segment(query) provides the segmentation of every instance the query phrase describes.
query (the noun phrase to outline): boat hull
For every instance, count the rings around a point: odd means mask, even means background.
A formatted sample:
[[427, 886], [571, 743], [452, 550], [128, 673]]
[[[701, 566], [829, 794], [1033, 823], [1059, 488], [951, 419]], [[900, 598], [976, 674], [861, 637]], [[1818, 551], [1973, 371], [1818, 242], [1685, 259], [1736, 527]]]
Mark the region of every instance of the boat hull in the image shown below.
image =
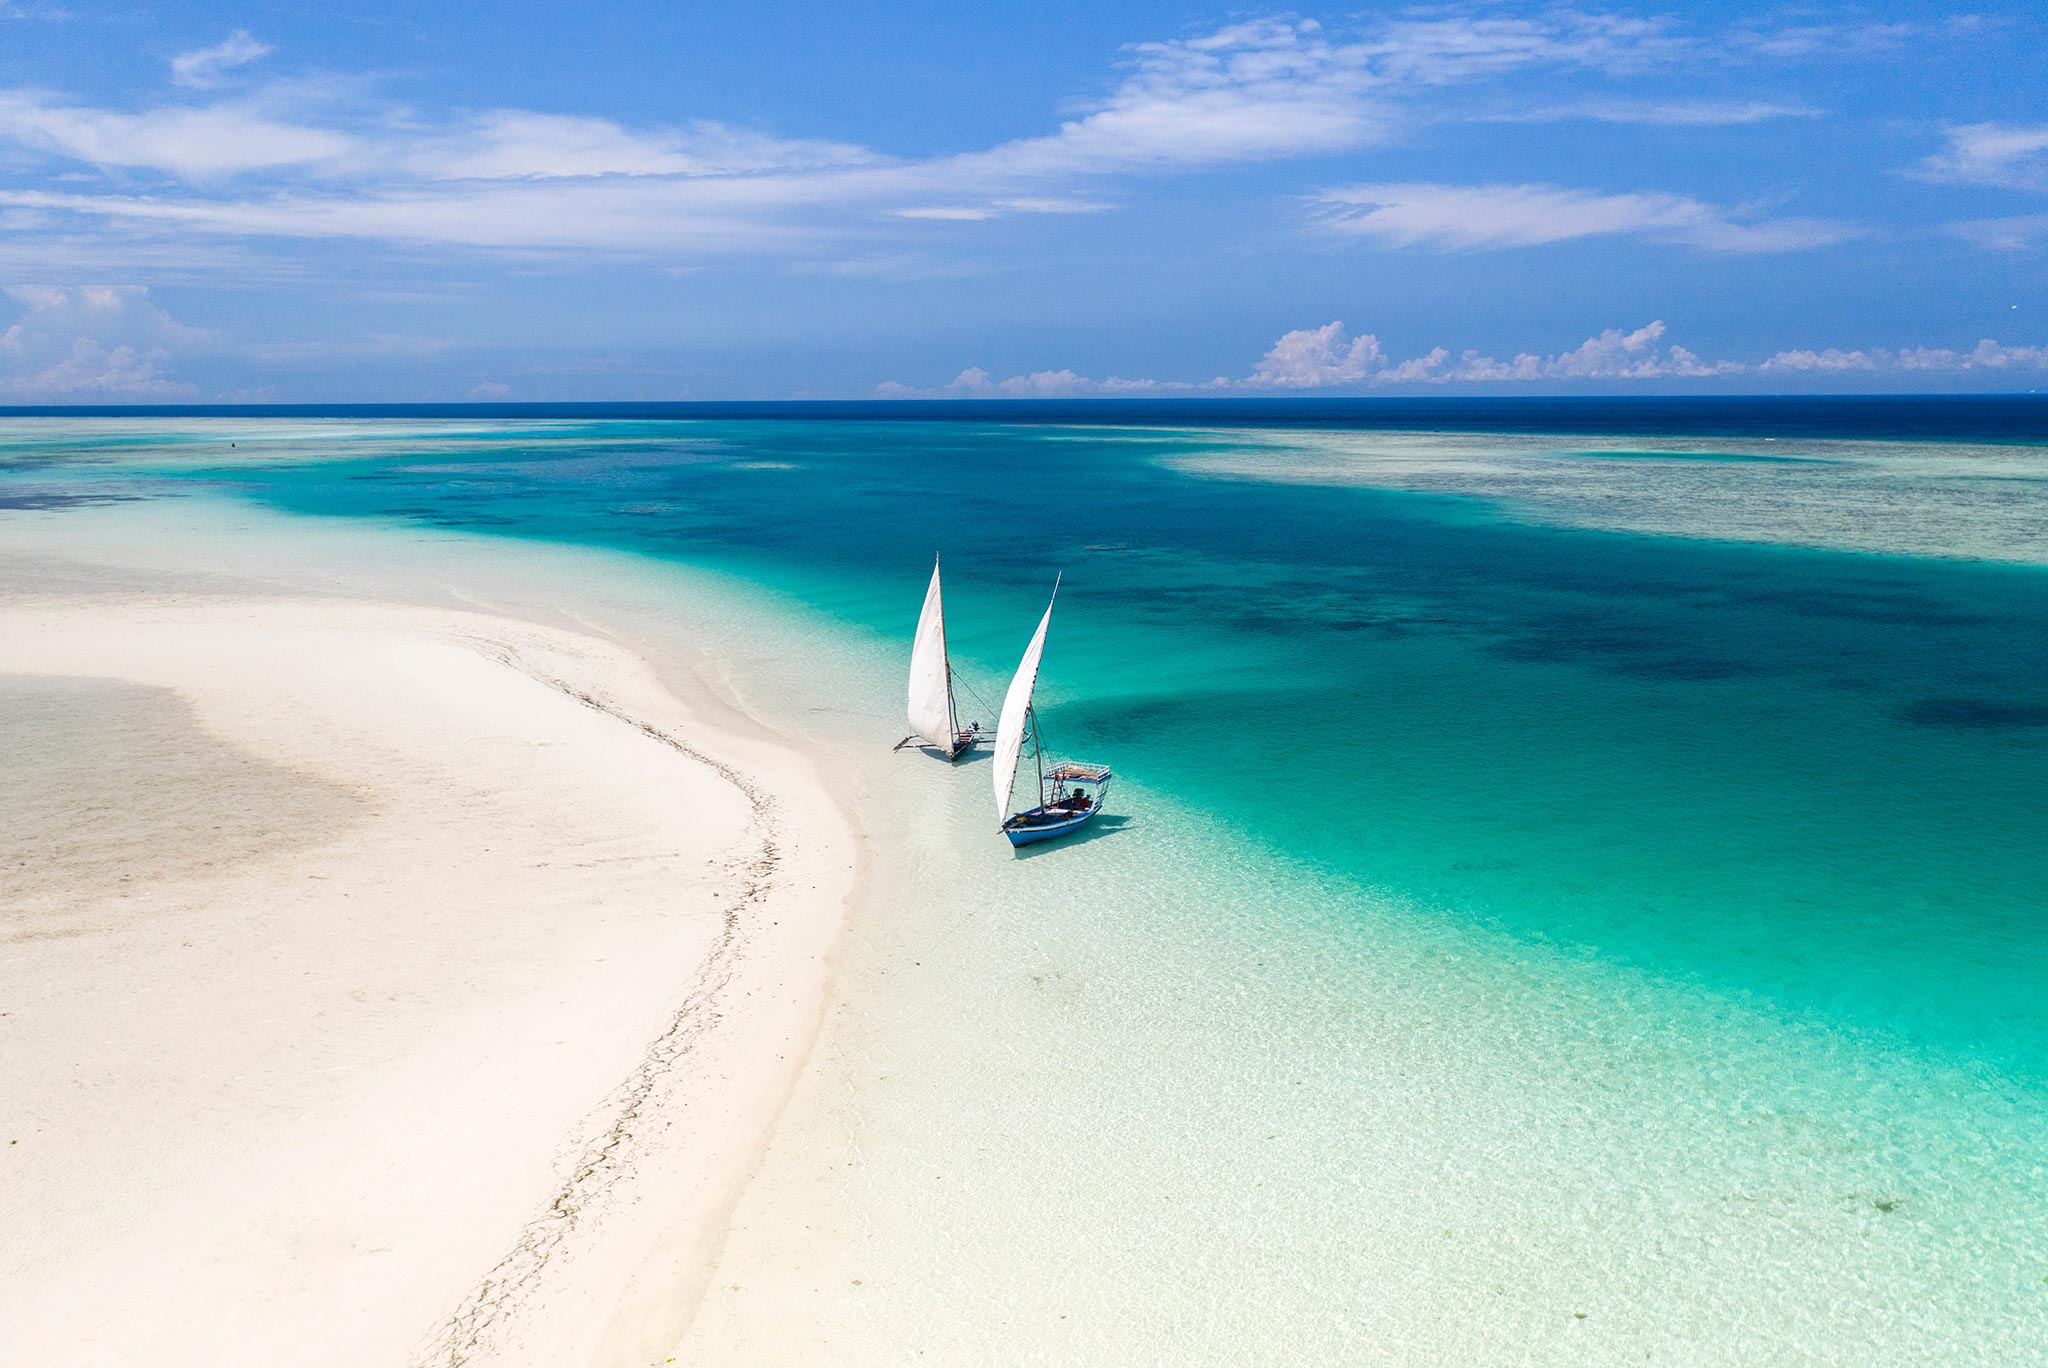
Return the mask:
[[1023, 814], [1005, 823], [1002, 830], [1014, 848], [1057, 839], [1071, 834], [1092, 821], [1100, 810], [1100, 804], [1096, 803], [1084, 811], [1060, 820], [1027, 823], [1022, 819], [1034, 816], [1036, 812]]

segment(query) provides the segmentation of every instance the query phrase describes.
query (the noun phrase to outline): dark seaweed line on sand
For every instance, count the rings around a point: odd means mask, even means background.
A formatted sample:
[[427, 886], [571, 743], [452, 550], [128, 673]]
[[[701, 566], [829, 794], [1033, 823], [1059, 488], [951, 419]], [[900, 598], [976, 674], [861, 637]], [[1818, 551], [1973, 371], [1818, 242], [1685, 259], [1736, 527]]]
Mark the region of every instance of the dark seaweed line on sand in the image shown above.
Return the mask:
[[751, 810], [746, 834], [753, 838], [750, 849], [732, 858], [728, 867], [744, 875], [739, 889], [721, 912], [722, 924], [712, 952], [697, 972], [662, 1033], [650, 1043], [637, 1066], [592, 1113], [610, 1118], [580, 1152], [544, 1210], [528, 1221], [510, 1250], [490, 1269], [414, 1360], [416, 1364], [461, 1368], [484, 1346], [485, 1338], [532, 1290], [581, 1217], [633, 1172], [633, 1145], [654, 1093], [721, 1018], [714, 1005], [736, 971], [743, 914], [766, 899], [779, 861], [775, 800], [742, 773], [611, 702], [528, 664], [503, 644], [472, 637], [470, 644], [482, 653], [589, 708], [626, 725], [716, 773], [745, 796]]

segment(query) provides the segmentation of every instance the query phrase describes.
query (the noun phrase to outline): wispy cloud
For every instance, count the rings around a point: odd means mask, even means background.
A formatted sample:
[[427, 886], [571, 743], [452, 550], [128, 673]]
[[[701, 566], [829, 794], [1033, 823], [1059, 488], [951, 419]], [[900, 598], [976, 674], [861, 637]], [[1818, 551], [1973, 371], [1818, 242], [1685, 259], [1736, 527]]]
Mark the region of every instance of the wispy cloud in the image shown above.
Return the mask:
[[1542, 184], [1462, 186], [1424, 183], [1358, 184], [1324, 191], [1310, 198], [1311, 211], [1320, 226], [1335, 235], [1367, 238], [1398, 247], [1425, 245], [1453, 251], [1531, 246], [1593, 236], [1630, 235], [1722, 252], [1775, 252], [1823, 246], [1856, 235], [1854, 226], [1812, 218], [1767, 219], [1664, 191], [1606, 194]]
[[1456, 13], [1405, 17], [1362, 39], [1355, 48], [1371, 68], [1385, 79], [1440, 85], [1542, 66], [1590, 69], [1611, 74], [1634, 72], [1699, 55], [1707, 45], [1699, 36], [1683, 32], [1672, 20], [1557, 8], [1538, 18], [1515, 18]]
[[1737, 24], [1724, 38], [1727, 56], [1783, 60], [1798, 60], [1816, 57], [1868, 56], [1896, 53], [1915, 43], [1928, 43], [1972, 35], [1985, 26], [1980, 16], [1959, 13], [1937, 23], [1849, 20], [1838, 22], [1802, 23], [1760, 19]]
[[434, 180], [556, 179], [614, 176], [717, 177], [867, 165], [883, 159], [867, 149], [843, 143], [785, 139], [704, 119], [677, 129], [630, 130], [610, 120], [497, 109], [454, 127], [397, 137], [389, 150], [407, 170]]
[[[1365, 92], [1374, 78], [1309, 24], [1266, 21], [1131, 50], [1131, 66], [1111, 94], [1049, 135], [956, 155], [905, 161], [845, 143], [787, 138], [709, 121], [668, 129], [633, 129], [607, 120], [504, 109], [437, 124], [397, 110], [319, 109], [297, 91], [200, 105], [168, 104], [136, 114], [95, 108], [37, 91], [0, 92], [0, 140], [93, 166], [158, 172], [192, 188], [150, 187], [147, 193], [51, 187], [8, 191], [0, 205], [104, 221], [127, 230], [305, 238], [352, 237], [486, 247], [782, 253], [800, 239], [827, 244], [890, 221], [975, 221], [1017, 214], [1074, 215], [1112, 207], [1087, 183], [1108, 175], [1261, 159], [1356, 146], [1379, 135]], [[255, 172], [274, 183], [257, 193], [222, 194], [219, 182]]]
[[952, 162], [959, 170], [1039, 176], [1212, 164], [1344, 150], [1383, 138], [1389, 118], [1372, 98], [1377, 82], [1360, 52], [1329, 40], [1315, 22], [1261, 20], [1233, 25], [1202, 37], [1133, 46], [1128, 74], [1111, 94], [1046, 136], [1015, 141]]
[[348, 134], [280, 119], [244, 103], [161, 107], [137, 115], [72, 104], [36, 91], [0, 91], [0, 138], [42, 152], [104, 168], [137, 168], [168, 173], [189, 181], [207, 181], [242, 173], [339, 161], [356, 150], [359, 141]]
[[1999, 217], [1964, 221], [1949, 225], [1948, 232], [1959, 238], [1993, 250], [2012, 251], [2028, 250], [2048, 242], [2048, 214]]
[[1619, 124], [1685, 127], [1727, 127], [1784, 119], [1822, 118], [1825, 111], [1807, 106], [1755, 100], [1739, 101], [1630, 100], [1605, 99], [1546, 106], [1530, 110], [1486, 115], [1480, 121], [1510, 123], [1597, 122]]
[[184, 52], [173, 57], [170, 63], [174, 80], [179, 86], [206, 88], [219, 84], [226, 73], [255, 61], [271, 53], [274, 49], [252, 37], [246, 30], [236, 30], [223, 42], [212, 47]]
[[2048, 124], [2026, 126], [1982, 123], [1949, 127], [1947, 149], [1926, 159], [1918, 170], [1924, 178], [1955, 183], [2033, 190], [2048, 190]]
[[890, 211], [899, 218], [951, 221], [983, 221], [995, 216], [995, 212], [992, 208], [981, 206], [910, 206]]
[[[1309, 20], [1264, 18], [1130, 49], [1106, 94], [1080, 104], [1052, 132], [949, 155], [907, 159], [844, 142], [794, 138], [705, 119], [674, 127], [634, 127], [607, 119], [509, 108], [436, 118], [352, 92], [331, 98], [315, 83], [272, 82], [225, 98], [183, 97], [136, 110], [103, 108], [42, 90], [0, 91], [0, 142], [109, 173], [103, 186], [50, 179], [0, 193], [0, 206], [135, 241], [349, 237], [400, 243], [530, 251], [851, 256], [850, 241], [883, 250], [934, 221], [962, 225], [1015, 215], [1099, 212], [1113, 206], [1112, 180], [1369, 149], [1414, 126], [1415, 109], [1443, 87], [1541, 71], [1628, 74], [1716, 56], [1727, 44], [1676, 21], [1556, 10], [1529, 19], [1428, 12], [1331, 31]], [[1401, 203], [1366, 205], [1326, 195], [1326, 226], [1386, 240], [1485, 247], [1621, 231], [1718, 250], [1779, 250], [1839, 239], [1847, 229], [1810, 220], [1765, 220], [1676, 195], [1603, 196], [1545, 187], [1354, 186], [1359, 191], [1405, 190]], [[191, 91], [218, 84], [268, 50], [240, 31], [224, 43], [175, 58], [176, 81]], [[1649, 121], [1785, 117], [1792, 106], [1690, 107], [1669, 103], [1634, 111]], [[1532, 217], [1510, 228], [1476, 226], [1487, 206], [1453, 201], [1481, 194], [1519, 194]]]

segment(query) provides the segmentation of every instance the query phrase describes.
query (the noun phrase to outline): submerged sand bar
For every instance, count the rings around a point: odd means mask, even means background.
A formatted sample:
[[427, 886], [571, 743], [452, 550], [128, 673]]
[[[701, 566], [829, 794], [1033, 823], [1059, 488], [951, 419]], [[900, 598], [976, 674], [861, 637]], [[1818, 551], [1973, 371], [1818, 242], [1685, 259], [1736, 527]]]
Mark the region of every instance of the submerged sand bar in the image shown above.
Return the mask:
[[349, 1364], [632, 1361], [677, 1338], [732, 1202], [815, 1035], [855, 862], [852, 834], [801, 756], [688, 711], [634, 655], [594, 638], [485, 614], [339, 599], [136, 592], [132, 576], [122, 591], [0, 595], [0, 1147], [0, 1338], [21, 1363]]

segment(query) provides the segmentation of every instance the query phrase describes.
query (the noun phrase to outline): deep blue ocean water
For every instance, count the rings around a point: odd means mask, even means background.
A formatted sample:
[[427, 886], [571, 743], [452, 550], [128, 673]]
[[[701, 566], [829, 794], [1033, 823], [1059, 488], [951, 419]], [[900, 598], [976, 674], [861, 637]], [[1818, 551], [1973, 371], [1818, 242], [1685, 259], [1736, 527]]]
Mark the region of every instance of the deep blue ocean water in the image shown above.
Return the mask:
[[[127, 410], [88, 441], [42, 427], [0, 445], [0, 504], [171, 494], [200, 485], [295, 513], [405, 520], [508, 537], [582, 543], [720, 569], [766, 585], [816, 613], [907, 643], [933, 553], [945, 556], [955, 665], [984, 700], [996, 700], [1057, 572], [1066, 580], [1039, 701], [1051, 742], [1100, 760], [1346, 887], [1739, 997], [1795, 1018], [2037, 1082], [2048, 1081], [2048, 567], [1801, 545], [1795, 509], [1778, 544], [1566, 525], [1480, 495], [1208, 477], [1171, 464], [1276, 431], [1311, 445], [1319, 432], [1579, 434], [1639, 438], [1628, 452], [1556, 450], [1647, 483], [1710, 460], [1735, 466], [1768, 503], [1776, 465], [1750, 451], [1664, 451], [1664, 439], [1909, 442], [1937, 464], [1948, 445], [2048, 443], [2048, 401], [2029, 399], [1772, 400], [1645, 400], [729, 406], [222, 411], [198, 426]], [[2011, 500], [2048, 500], [2048, 448], [2008, 481]], [[1343, 919], [1342, 900], [1297, 915]]]

